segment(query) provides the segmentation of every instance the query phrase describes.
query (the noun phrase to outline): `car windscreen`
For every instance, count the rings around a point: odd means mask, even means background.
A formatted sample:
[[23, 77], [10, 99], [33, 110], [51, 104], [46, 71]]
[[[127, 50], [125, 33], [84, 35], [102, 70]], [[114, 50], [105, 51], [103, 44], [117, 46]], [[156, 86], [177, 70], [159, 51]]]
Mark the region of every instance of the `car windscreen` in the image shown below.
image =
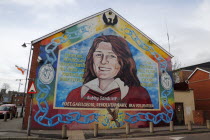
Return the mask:
[[0, 111], [8, 111], [9, 109], [9, 107], [4, 106], [0, 106]]

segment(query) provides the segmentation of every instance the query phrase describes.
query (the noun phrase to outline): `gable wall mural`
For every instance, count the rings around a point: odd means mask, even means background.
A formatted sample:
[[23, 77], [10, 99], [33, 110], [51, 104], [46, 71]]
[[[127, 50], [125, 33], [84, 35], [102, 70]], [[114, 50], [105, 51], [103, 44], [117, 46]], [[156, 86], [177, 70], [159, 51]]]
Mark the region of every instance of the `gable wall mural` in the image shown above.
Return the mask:
[[[61, 129], [62, 124], [67, 124], [68, 129], [92, 129], [95, 123], [98, 123], [100, 129], [124, 127], [126, 122], [130, 123], [132, 127], [143, 127], [148, 126], [148, 122], [151, 121], [155, 124], [162, 122], [169, 123], [173, 118], [174, 99], [172, 83], [171, 60], [171, 56], [164, 51], [151, 40], [113, 11], [108, 10], [63, 30], [39, 41], [34, 43], [35, 49], [33, 57], [31, 72], [30, 77], [35, 78], [35, 83], [38, 93], [33, 97], [32, 124], [32, 128], [37, 129]], [[38, 56], [43, 60], [39, 64], [35, 61]]]

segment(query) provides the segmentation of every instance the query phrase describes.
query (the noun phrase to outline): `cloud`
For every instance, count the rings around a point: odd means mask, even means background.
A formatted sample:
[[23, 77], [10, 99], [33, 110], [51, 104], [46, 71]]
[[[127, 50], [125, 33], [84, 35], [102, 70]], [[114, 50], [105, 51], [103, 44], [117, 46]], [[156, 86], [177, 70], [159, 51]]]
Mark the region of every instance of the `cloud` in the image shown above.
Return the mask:
[[75, 4], [76, 1], [74, 0], [61, 0], [63, 1], [57, 0], [10, 0], [9, 2], [6, 0], [2, 0], [2, 3], [6, 3], [6, 2], [10, 3], [15, 4], [26, 6], [41, 7], [53, 8], [60, 5], [73, 4]]
[[18, 82], [14, 79], [24, 79], [26, 76], [21, 75], [14, 65], [18, 65], [27, 68], [29, 52], [30, 48], [22, 48], [21, 45], [25, 42], [29, 42], [70, 24], [108, 8], [112, 8], [118, 13], [160, 45], [166, 50], [170, 50], [168, 48], [166, 24], [167, 24], [170, 37], [171, 54], [174, 55], [174, 59], [180, 60], [183, 65], [188, 65], [205, 62], [210, 60], [210, 53], [208, 48], [210, 33], [210, 1], [206, 0], [199, 1], [195, 0], [189, 1], [177, 0], [173, 1], [163, 0], [138, 0], [133, 1], [121, 0], [117, 0], [109, 2], [105, 0], [92, 0], [91, 2], [86, 0], [27, 0], [0, 0], [0, 18], [1, 20], [0, 25], [1, 35], [0, 33], [1, 42], [0, 61], [1, 65], [0, 70], [0, 87], [3, 81], [11, 83], [13, 90], [17, 90]]
[[[26, 78], [26, 75], [22, 75], [20, 71], [19, 72], [15, 66], [16, 65], [26, 68], [27, 68], [29, 55], [30, 47], [30, 45], [26, 48], [21, 47], [21, 45], [25, 42], [30, 42], [33, 32], [32, 30], [24, 30], [20, 28], [13, 28], [5, 27], [0, 26], [0, 29], [2, 33], [2, 35], [0, 35], [1, 39], [0, 63], [1, 64], [0, 71], [0, 88], [3, 83], [8, 83], [10, 86], [12, 91], [13, 90], [17, 90], [18, 82], [14, 80], [19, 79], [24, 79]], [[21, 84], [20, 91], [22, 91], [24, 90], [24, 86], [22, 85]], [[25, 80], [23, 80], [22, 82], [24, 85], [25, 81]]]
[[194, 19], [194, 25], [200, 28], [205, 29], [209, 31], [210, 31], [209, 24], [210, 26], [210, 1], [208, 0], [203, 0], [201, 4], [200, 2], [200, 4], [194, 13], [195, 18]]

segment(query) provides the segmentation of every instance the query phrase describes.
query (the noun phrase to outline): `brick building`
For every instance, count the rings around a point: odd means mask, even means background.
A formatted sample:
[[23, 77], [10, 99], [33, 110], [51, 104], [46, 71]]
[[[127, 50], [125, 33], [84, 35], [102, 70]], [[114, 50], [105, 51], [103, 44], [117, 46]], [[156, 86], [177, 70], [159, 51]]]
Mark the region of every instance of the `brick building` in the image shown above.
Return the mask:
[[[183, 91], [187, 91], [186, 87], [187, 87], [191, 90], [193, 90], [194, 95], [194, 99], [195, 100], [191, 101], [195, 103], [195, 110], [192, 110], [193, 114], [193, 122], [196, 124], [204, 124], [206, 119], [210, 119], [210, 73], [210, 62], [206, 62], [204, 63], [203, 63], [186, 67], [184, 67], [179, 70], [175, 71], [173, 75], [174, 77], [174, 82], [175, 82], [174, 86], [175, 92], [177, 88], [178, 89]], [[188, 84], [188, 86], [185, 85]]]
[[0, 105], [3, 104], [3, 97], [1, 93], [0, 96]]
[[174, 91], [175, 109], [174, 113], [174, 118], [173, 120], [175, 125], [183, 125], [188, 123], [189, 121], [194, 122], [193, 115], [193, 111], [195, 110], [194, 95], [193, 90], [189, 90], [187, 84], [183, 85], [185, 84], [181, 83], [182, 87], [184, 85], [185, 88], [181, 87], [179, 84], [175, 84]]
[[194, 119], [195, 123], [202, 124], [206, 123], [205, 122], [205, 120], [210, 119], [210, 68], [196, 68], [193, 73], [192, 73], [188, 79], [189, 88], [193, 89], [194, 91], [195, 104]]
[[205, 68], [196, 68], [195, 70], [188, 79], [188, 83], [190, 88], [194, 90], [195, 102], [196, 102], [195, 109], [198, 110], [210, 110], [210, 78], [210, 67], [209, 69]]
[[16, 104], [17, 106], [21, 106], [23, 103], [24, 97], [24, 93], [18, 92], [13, 92], [12, 98], [11, 101], [12, 104]]
[[17, 106], [21, 106], [23, 102], [24, 98], [24, 93], [15, 91], [8, 91], [8, 93], [6, 93], [6, 90], [2, 89], [0, 93], [0, 104], [7, 103], [16, 104]]
[[[99, 129], [103, 129], [119, 127], [125, 127], [125, 121], [132, 123], [132, 128], [143, 127], [148, 126], [149, 121], [169, 123], [173, 117], [174, 97], [172, 82], [172, 66], [171, 61], [172, 55], [166, 51], [140, 31], [111, 9], [108, 9], [94, 15], [64, 27], [32, 41], [33, 51], [31, 66], [28, 77], [34, 79], [34, 89], [37, 88], [37, 92], [31, 100], [28, 94], [26, 98], [25, 115], [23, 125], [24, 130], [27, 127], [30, 108], [30, 102], [33, 101], [31, 127], [33, 129], [61, 129], [63, 124], [67, 124], [68, 129], [93, 129], [95, 122], [99, 123]], [[103, 84], [97, 80], [105, 80], [108, 78], [98, 78], [96, 73], [97, 71], [92, 69], [94, 64], [92, 64], [93, 55], [92, 52], [100, 52], [103, 58], [116, 58], [115, 61], [111, 60], [109, 61], [120, 65], [120, 69], [116, 72], [116, 76], [111, 76], [108, 81], [119, 80], [120, 84], [115, 85], [107, 82], [107, 90], [100, 91], [98, 84]], [[119, 107], [121, 112], [116, 114], [120, 119], [118, 123], [109, 119], [109, 106], [113, 109]], [[145, 114], [145, 121], [139, 120], [134, 122], [130, 114]], [[89, 79], [91, 87], [85, 88], [85, 79], [83, 75], [91, 76], [93, 74], [95, 75]], [[98, 67], [100, 71], [109, 74], [114, 74], [109, 67]], [[99, 51], [95, 51], [99, 46], [100, 43], [110, 46]], [[112, 56], [105, 56], [105, 51], [111, 50], [108, 54], [118, 46]], [[142, 87], [144, 91], [148, 92], [149, 96], [144, 96], [142, 92], [136, 91]], [[97, 88], [97, 94], [88, 95], [92, 88]], [[136, 80], [133, 80], [127, 73], [135, 74]], [[162, 93], [167, 91], [163, 98], [160, 98]], [[91, 74], [86, 74], [86, 69], [90, 70]], [[117, 42], [112, 45], [108, 40]], [[151, 119], [149, 113], [153, 114], [154, 119]], [[109, 94], [104, 99], [105, 91]], [[29, 81], [29, 85], [32, 85], [32, 81]], [[132, 97], [128, 97], [129, 91]], [[111, 38], [104, 41], [102, 41], [106, 38]], [[103, 59], [97, 61], [101, 63]], [[114, 88], [118, 90], [113, 92]], [[124, 76], [128, 78], [126, 81]], [[111, 95], [113, 98], [107, 97]], [[135, 81], [137, 82], [134, 86]], [[134, 70], [129, 70], [131, 68]]]

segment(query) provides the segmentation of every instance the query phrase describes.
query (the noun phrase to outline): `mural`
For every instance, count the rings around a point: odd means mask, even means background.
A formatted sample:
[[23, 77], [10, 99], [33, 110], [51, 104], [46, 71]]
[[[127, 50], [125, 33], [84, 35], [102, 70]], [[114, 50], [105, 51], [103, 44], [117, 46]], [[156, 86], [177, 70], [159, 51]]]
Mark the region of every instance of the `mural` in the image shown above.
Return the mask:
[[[109, 28], [101, 33], [95, 35], [74, 45], [60, 51], [59, 55], [60, 57], [57, 67], [57, 76], [56, 83], [57, 87], [55, 91], [55, 107], [70, 107], [89, 108], [93, 108], [116, 107], [118, 104], [120, 108], [131, 109], [159, 109], [158, 72], [157, 64], [135, 48], [123, 38], [117, 35], [113, 30]], [[151, 85], [148, 86], [144, 83], [148, 90], [141, 86], [139, 78], [143, 81], [148, 81]], [[144, 67], [148, 67], [147, 80], [141, 71], [147, 69]], [[154, 104], [151, 102], [150, 93], [152, 97]], [[136, 62], [132, 59], [136, 57]]]
[[65, 31], [59, 32], [38, 42], [40, 46], [39, 56], [43, 59], [43, 63], [40, 63], [36, 70], [36, 85], [39, 92], [34, 99], [34, 124], [39, 123], [33, 127], [53, 127], [57, 128], [62, 124], [66, 124], [73, 129], [92, 128], [95, 122], [99, 123], [99, 128], [107, 128], [124, 127], [125, 122], [133, 123], [133, 127], [146, 126], [148, 121], [152, 121], [155, 125], [162, 121], [168, 124], [173, 116], [174, 101], [171, 74], [171, 57], [159, 47], [153, 43], [142, 33], [129, 24], [116, 14], [108, 10], [103, 13], [70, 27], [66, 28]]

